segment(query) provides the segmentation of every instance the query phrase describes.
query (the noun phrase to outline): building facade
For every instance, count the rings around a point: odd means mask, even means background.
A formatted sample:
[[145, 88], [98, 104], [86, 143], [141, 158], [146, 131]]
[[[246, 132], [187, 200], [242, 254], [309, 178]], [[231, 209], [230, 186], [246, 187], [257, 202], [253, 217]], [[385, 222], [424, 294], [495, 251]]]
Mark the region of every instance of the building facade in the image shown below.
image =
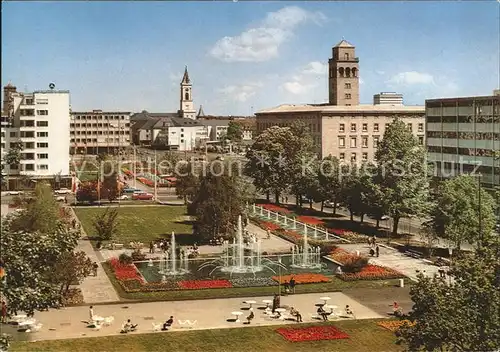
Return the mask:
[[131, 144], [131, 135], [130, 122], [131, 112], [104, 112], [101, 110], [95, 110], [88, 112], [71, 112], [70, 131], [70, 138], [71, 154], [97, 154], [101, 153], [114, 154]]
[[373, 105], [403, 105], [403, 95], [401, 94], [396, 93], [392, 92], [382, 92], [373, 96]]
[[481, 174], [481, 181], [484, 187], [492, 189], [496, 185], [500, 185], [500, 160], [495, 158], [495, 151], [500, 150], [500, 100], [498, 96], [490, 96], [454, 98], [426, 100], [426, 144], [429, 161], [435, 165], [436, 175], [440, 178], [446, 178], [468, 173]]
[[192, 85], [189, 75], [188, 70], [186, 65], [184, 74], [182, 80], [180, 84], [180, 107], [178, 112], [178, 116], [183, 118], [196, 119], [196, 111], [194, 107]]
[[257, 134], [272, 126], [289, 126], [296, 121], [302, 121], [307, 125], [312, 136], [319, 156], [324, 157], [331, 155], [345, 162], [351, 162], [374, 161], [377, 144], [382, 139], [386, 126], [396, 118], [400, 118], [418, 139], [420, 144], [424, 146], [425, 134], [425, 106], [406, 106], [399, 104], [359, 105], [359, 59], [355, 55], [355, 46], [343, 40], [332, 49], [333, 54], [329, 62], [329, 104], [282, 105], [277, 107], [256, 112], [256, 124]]
[[2, 147], [5, 146], [5, 154], [18, 143], [22, 146], [19, 165], [4, 165], [3, 172], [8, 175], [41, 176], [39, 177], [58, 175], [65, 176], [69, 175], [70, 152], [70, 91], [53, 90], [54, 86], [49, 90], [30, 93], [23, 93], [17, 92], [15, 87], [10, 84], [4, 88], [4, 113], [2, 131]]
[[330, 155], [346, 162], [374, 161], [377, 145], [382, 138], [386, 128], [396, 117], [406, 123], [408, 129], [418, 138], [420, 144], [424, 145], [425, 130], [424, 121], [425, 108], [420, 106], [392, 106], [388, 105], [380, 106], [367, 105], [349, 106], [315, 105], [283, 105], [273, 109], [264, 110], [257, 113], [257, 134], [270, 127], [275, 126], [287, 127], [296, 121], [303, 121], [307, 126], [311, 134], [319, 156], [323, 158]]

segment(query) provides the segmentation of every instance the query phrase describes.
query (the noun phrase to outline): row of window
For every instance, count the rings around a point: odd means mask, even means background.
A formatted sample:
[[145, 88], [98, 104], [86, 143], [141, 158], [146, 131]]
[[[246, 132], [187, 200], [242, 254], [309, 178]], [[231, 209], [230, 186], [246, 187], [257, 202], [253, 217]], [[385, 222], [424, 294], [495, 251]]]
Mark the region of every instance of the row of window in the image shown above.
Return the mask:
[[442, 131], [444, 132], [438, 131], [427, 131], [427, 138], [444, 138], [448, 139], [477, 140], [500, 140], [500, 133], [475, 132], [450, 132]]
[[[358, 137], [349, 137], [350, 139], [349, 147], [352, 148], [357, 148], [358, 146]], [[361, 147], [363, 148], [367, 148], [369, 147], [368, 136], [362, 136], [361, 139]], [[339, 143], [338, 141], [339, 148], [345, 148], [346, 146], [346, 137], [339, 137]], [[373, 147], [377, 149], [379, 141], [380, 140], [380, 136], [373, 136]], [[424, 145], [424, 137], [422, 136], [418, 136], [418, 140], [420, 145]]]
[[427, 116], [427, 122], [430, 123], [474, 123], [472, 122], [481, 123], [500, 123], [500, 115], [481, 115], [477, 116], [469, 115], [465, 115], [463, 116]]
[[[35, 132], [33, 131], [20, 131], [19, 136], [19, 137], [24, 138], [35, 138]], [[48, 137], [48, 132], [36, 132], [36, 137]], [[11, 138], [15, 138], [17, 135], [17, 133], [15, 132], [10, 132], [10, 136]]]
[[123, 135], [127, 135], [130, 134], [124, 131], [70, 131], [70, 135], [75, 135], [73, 134], [80, 135]]
[[[24, 171], [35, 171], [35, 164], [28, 163], [28, 164], [21, 165], [24, 167]], [[47, 164], [40, 164], [36, 165], [37, 170], [47, 170], [49, 169]], [[9, 165], [10, 169], [18, 169], [18, 165]]]
[[[34, 116], [35, 114], [35, 110], [33, 109], [21, 109], [20, 111], [20, 115], [23, 116]], [[36, 115], [41, 116], [47, 116], [48, 114], [48, 110], [36, 110]]]
[[[33, 120], [21, 120], [20, 123], [20, 127], [35, 127], [35, 121]], [[48, 127], [48, 121], [36, 121], [36, 127]]]
[[127, 123], [119, 125], [115, 125], [107, 123], [75, 123], [70, 123], [70, 128], [91, 127], [97, 127], [116, 128], [121, 127], [125, 128], [129, 128], [131, 124]]
[[[356, 162], [357, 160], [357, 153], [351, 153], [350, 158], [350, 162]], [[361, 155], [361, 160], [366, 161], [368, 160], [368, 153], [364, 152]], [[345, 161], [345, 153], [340, 153], [339, 156], [339, 160], [341, 161]]]
[[[259, 122], [258, 127], [262, 127], [261, 130], [265, 130], [266, 129], [274, 126], [283, 127], [288, 127], [291, 125], [291, 121], [290, 123], [272, 123], [266, 122], [264, 123], [260, 123]], [[319, 132], [321, 131], [320, 126], [321, 125], [317, 123], [315, 124], [306, 124], [306, 127], [308, 127], [309, 131], [315, 133], [315, 132]]]
[[[25, 142], [23, 148], [26, 149], [34, 149], [35, 147], [35, 143], [33, 142], [27, 142], [26, 144]], [[46, 142], [39, 142], [41, 143], [36, 143], [36, 147], [39, 148], [48, 148], [48, 143]], [[9, 144], [10, 148], [15, 148], [17, 143], [16, 142], [12, 142]]]
[[78, 115], [74, 115], [71, 117], [73, 117], [77, 120], [125, 120], [125, 115]]
[[[79, 138], [75, 139], [76, 138], [71, 138], [70, 141], [72, 143], [76, 143], [97, 143], [97, 138], [86, 138], [88, 139], [83, 138]], [[120, 142], [120, 138], [107, 138], [106, 137], [105, 142], [115, 142], [119, 143]], [[125, 142], [127, 142], [130, 140], [127, 138], [126, 137]]]
[[[357, 123], [351, 123], [350, 126], [350, 132], [357, 132]], [[368, 132], [368, 123], [362, 123], [362, 127], [361, 131], [364, 132]], [[423, 132], [424, 130], [424, 123], [418, 123], [418, 132]], [[373, 126], [373, 132], [379, 132], [379, 123], [374, 123]], [[339, 132], [345, 132], [345, 125], [346, 124], [343, 123], [339, 124]], [[408, 122], [407, 127], [409, 131], [413, 131], [413, 124]], [[389, 123], [385, 123], [385, 128], [389, 127]]]
[[484, 174], [482, 175], [495, 173], [496, 175], [500, 175], [500, 167], [496, 167], [481, 165], [481, 166], [462, 163], [458, 163], [444, 162], [439, 161], [435, 163], [439, 166], [443, 166], [446, 169], [450, 170], [452, 169], [460, 171], [460, 173], [469, 172], [474, 172]]
[[[34, 160], [35, 158], [35, 153], [21, 153], [21, 158], [24, 160]], [[38, 153], [37, 155], [36, 153], [37, 159], [48, 159], [48, 154], [46, 153]]]
[[451, 147], [431, 146], [426, 147], [429, 152], [460, 155], [475, 156], [479, 156], [490, 157], [494, 156], [494, 152], [490, 149], [476, 148], [471, 148]]

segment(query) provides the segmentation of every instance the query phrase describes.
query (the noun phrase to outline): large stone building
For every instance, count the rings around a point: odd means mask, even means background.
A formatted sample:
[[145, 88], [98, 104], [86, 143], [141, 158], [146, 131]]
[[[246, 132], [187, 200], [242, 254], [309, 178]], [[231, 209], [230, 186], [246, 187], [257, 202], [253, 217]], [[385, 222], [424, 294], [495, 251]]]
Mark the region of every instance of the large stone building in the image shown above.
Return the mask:
[[19, 93], [13, 85], [9, 84], [4, 87], [4, 101], [2, 121], [2, 151], [4, 155], [17, 145], [21, 146], [19, 165], [2, 165], [2, 173], [9, 175], [18, 175], [34, 177], [50, 177], [55, 175], [68, 176], [70, 157], [69, 151], [70, 133], [70, 96], [69, 91], [54, 90], [55, 86], [51, 84], [49, 90], [37, 91], [30, 93]]
[[114, 154], [118, 153], [121, 149], [125, 148], [131, 144], [130, 119], [132, 112], [104, 112], [101, 110], [95, 110], [88, 112], [71, 112], [70, 131], [70, 145], [72, 154], [100, 154], [98, 153]]
[[500, 185], [500, 160], [495, 158], [495, 151], [500, 150], [500, 100], [498, 96], [490, 96], [451, 98], [426, 100], [426, 143], [429, 161], [435, 165], [436, 175], [441, 178], [453, 177], [463, 173], [473, 173], [477, 175], [481, 174], [481, 181], [484, 187], [492, 189], [496, 185]]
[[400, 104], [366, 105], [359, 105], [359, 59], [355, 55], [355, 46], [343, 40], [333, 48], [333, 55], [329, 62], [329, 104], [284, 105], [256, 112], [257, 134], [272, 126], [289, 126], [295, 121], [304, 121], [313, 137], [318, 154], [322, 157], [331, 155], [348, 162], [373, 161], [377, 145], [383, 136], [386, 126], [397, 117], [406, 123], [408, 127], [417, 137], [421, 145], [424, 145], [425, 127], [425, 106], [405, 106]]

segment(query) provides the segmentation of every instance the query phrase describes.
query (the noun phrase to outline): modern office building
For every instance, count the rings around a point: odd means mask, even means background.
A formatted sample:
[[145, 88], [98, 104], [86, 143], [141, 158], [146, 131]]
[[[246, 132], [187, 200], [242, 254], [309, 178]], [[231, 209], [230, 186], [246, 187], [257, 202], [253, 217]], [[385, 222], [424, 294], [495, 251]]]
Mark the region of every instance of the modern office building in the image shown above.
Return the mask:
[[386, 126], [397, 117], [406, 123], [409, 129], [418, 139], [421, 145], [424, 145], [425, 129], [425, 106], [406, 106], [399, 104], [359, 105], [359, 59], [355, 55], [355, 46], [343, 40], [333, 48], [333, 56], [329, 61], [329, 104], [282, 105], [273, 108], [260, 111], [256, 113], [257, 134], [272, 126], [289, 126], [294, 122], [299, 120], [305, 122], [313, 138], [319, 157], [325, 157], [331, 155], [348, 162], [374, 161], [377, 144], [382, 139]]
[[485, 189], [500, 185], [500, 160], [495, 157], [495, 151], [500, 150], [500, 100], [498, 96], [488, 96], [453, 98], [426, 100], [426, 143], [429, 161], [435, 165], [436, 175], [441, 178], [453, 177], [465, 173], [481, 174], [481, 181]]
[[56, 90], [54, 85], [50, 84], [50, 90], [38, 91], [31, 93], [19, 93], [13, 85], [9, 84], [4, 89], [4, 108], [2, 128], [2, 150], [5, 145], [5, 153], [8, 153], [10, 148], [18, 144], [22, 146], [19, 165], [4, 165], [3, 173], [9, 175], [20, 175], [34, 177], [45, 177], [57, 175], [65, 176], [69, 175], [70, 151], [69, 147], [70, 137], [70, 91]]
[[404, 95], [393, 92], [380, 92], [382, 93], [375, 94], [373, 97], [373, 104], [376, 105], [403, 105], [403, 96]]
[[113, 154], [117, 153], [131, 144], [131, 135], [130, 122], [131, 112], [104, 112], [101, 110], [94, 110], [89, 112], [71, 112], [70, 133], [70, 138], [71, 154], [98, 154], [100, 153]]

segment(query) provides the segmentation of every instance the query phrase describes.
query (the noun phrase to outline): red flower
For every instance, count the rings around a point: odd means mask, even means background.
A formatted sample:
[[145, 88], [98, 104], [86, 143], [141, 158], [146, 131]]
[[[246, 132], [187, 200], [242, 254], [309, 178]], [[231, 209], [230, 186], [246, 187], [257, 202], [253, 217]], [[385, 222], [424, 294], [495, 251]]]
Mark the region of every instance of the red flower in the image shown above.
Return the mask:
[[[326, 282], [330, 282], [331, 280], [327, 277], [321, 274], [307, 273], [298, 273], [300, 274], [282, 275], [281, 278], [282, 285], [285, 281], [289, 282], [292, 277], [294, 278], [297, 284], [317, 283]], [[277, 282], [281, 281], [280, 280], [280, 277], [276, 276], [274, 276], [271, 278]]]
[[336, 235], [342, 236], [347, 230], [343, 229], [332, 228], [328, 229], [328, 232], [332, 233]]
[[311, 216], [298, 216], [297, 219], [298, 221], [311, 225], [323, 225], [324, 223], [324, 221], [318, 218]]
[[280, 226], [271, 222], [266, 221], [262, 221], [261, 224], [261, 226], [272, 231], [279, 229], [280, 229]]
[[349, 335], [339, 330], [333, 326], [312, 326], [314, 327], [300, 328], [280, 328], [275, 330], [287, 340], [292, 342], [313, 341], [325, 340], [348, 339]]
[[260, 206], [265, 209], [274, 212], [282, 213], [287, 214], [291, 213], [292, 212], [288, 209], [272, 204], [258, 204], [256, 205]]
[[134, 264], [121, 264], [117, 258], [113, 258], [108, 261], [114, 272], [116, 279], [120, 281], [136, 279], [142, 283], [144, 282], [143, 278], [138, 271]]
[[180, 281], [177, 283], [180, 289], [200, 289], [221, 288], [231, 288], [232, 284], [227, 280], [186, 280], [184, 281]]
[[366, 280], [394, 279], [399, 278], [403, 278], [406, 276], [401, 273], [393, 269], [376, 265], [369, 264], [362, 269], [361, 272], [355, 273], [345, 273], [338, 276], [345, 281]]

